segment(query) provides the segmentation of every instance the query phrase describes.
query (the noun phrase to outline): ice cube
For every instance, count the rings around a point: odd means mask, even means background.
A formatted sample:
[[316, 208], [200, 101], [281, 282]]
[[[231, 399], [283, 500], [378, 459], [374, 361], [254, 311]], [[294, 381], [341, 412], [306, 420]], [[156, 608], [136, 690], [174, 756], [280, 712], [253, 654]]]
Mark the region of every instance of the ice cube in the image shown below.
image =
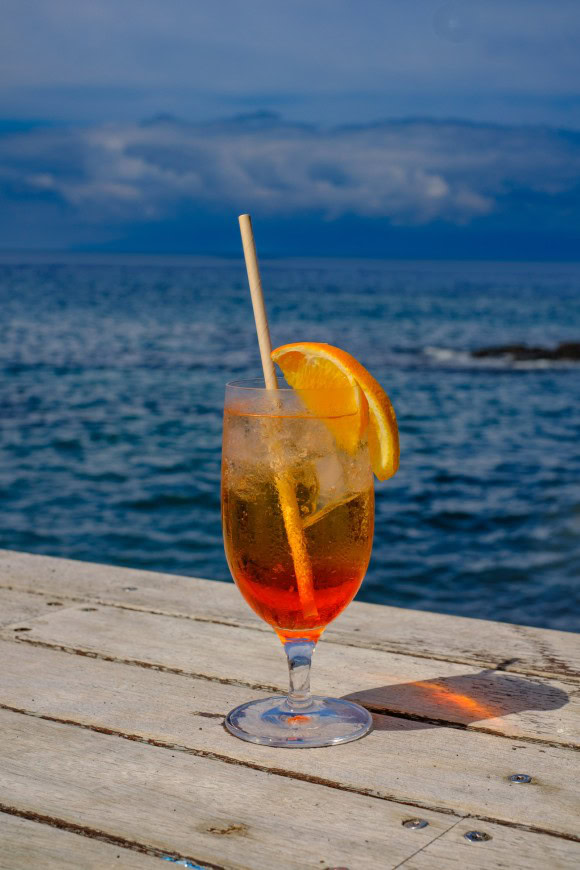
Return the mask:
[[343, 496], [346, 488], [344, 470], [339, 456], [333, 452], [326, 455], [320, 458], [316, 461], [316, 472], [318, 476], [319, 488], [320, 492], [319, 497], [319, 501], [321, 505], [336, 501], [339, 498]]

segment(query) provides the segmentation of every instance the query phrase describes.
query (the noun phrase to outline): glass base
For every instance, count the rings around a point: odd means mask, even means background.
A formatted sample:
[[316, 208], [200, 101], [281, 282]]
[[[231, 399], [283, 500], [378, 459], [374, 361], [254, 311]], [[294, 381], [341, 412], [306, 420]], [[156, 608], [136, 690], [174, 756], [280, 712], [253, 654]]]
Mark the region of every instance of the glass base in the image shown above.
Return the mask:
[[225, 719], [225, 726], [234, 736], [249, 742], [277, 747], [295, 748], [320, 747], [349, 742], [359, 739], [369, 732], [372, 726], [372, 718], [369, 712], [357, 704], [344, 700], [319, 697], [313, 697], [310, 705], [304, 709], [290, 708], [286, 696], [276, 696], [246, 703], [232, 710]]

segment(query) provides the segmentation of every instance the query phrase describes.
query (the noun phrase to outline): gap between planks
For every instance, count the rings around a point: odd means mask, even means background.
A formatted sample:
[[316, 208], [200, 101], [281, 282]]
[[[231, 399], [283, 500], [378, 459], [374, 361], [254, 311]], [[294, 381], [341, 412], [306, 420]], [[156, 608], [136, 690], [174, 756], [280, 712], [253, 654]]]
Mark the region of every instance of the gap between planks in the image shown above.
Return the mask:
[[[446, 656], [439, 654], [404, 649], [395, 644], [382, 643], [351, 639], [324, 634], [324, 642], [346, 647], [392, 653], [413, 658], [484, 667], [494, 670], [509, 673], [580, 682], [580, 676], [567, 672], [562, 663], [555, 660], [554, 667], [559, 666], [560, 670], [546, 670], [530, 668], [515, 668], [515, 663], [520, 659], [508, 657], [499, 662], [481, 657]], [[186, 614], [175, 611], [118, 602], [98, 597], [56, 596], [40, 590], [28, 590], [27, 594], [45, 598], [57, 598], [75, 604], [88, 603], [127, 611], [187, 620], [194, 622], [240, 628], [265, 634], [270, 633], [271, 627], [265, 624], [256, 623], [233, 619], [218, 619], [214, 617]], [[0, 589], [18, 591], [13, 587], [0, 585]], [[527, 626], [512, 626], [524, 630]]]
[[[371, 790], [340, 783], [336, 781], [300, 772], [242, 760], [207, 750], [197, 749], [180, 744], [172, 743], [125, 732], [121, 732], [105, 727], [35, 712], [0, 703], [0, 709], [26, 716], [77, 728], [167, 750], [181, 752], [189, 755], [287, 778], [388, 802], [457, 817], [459, 821], [469, 814], [461, 814], [449, 808], [431, 805], [426, 802], [401, 799], [391, 795], [387, 796], [377, 794]], [[525, 826], [491, 818], [487, 820], [507, 825], [573, 840], [580, 838], [558, 832]]]
[[[282, 690], [280, 686], [252, 682], [183, 670], [175, 667], [143, 661], [138, 659], [129, 659], [54, 643], [19, 636], [15, 637], [0, 633], [0, 640], [43, 649], [52, 650], [91, 659], [170, 674], [187, 679], [199, 679], [207, 682], [246, 688], [250, 690], [279, 694]], [[483, 725], [467, 724], [441, 718], [431, 717], [415, 713], [408, 713], [382, 706], [374, 706], [369, 702], [362, 705], [372, 713], [389, 716], [411, 722], [415, 721], [424, 724], [449, 728], [472, 733], [480, 733], [509, 740], [516, 740], [534, 745], [543, 745], [555, 748], [563, 748], [577, 752], [580, 748], [577, 744], [526, 735], [506, 734]], [[203, 712], [199, 715], [213, 716], [216, 714]], [[0, 702], [0, 708], [5, 707]]]
[[[496, 736], [469, 731], [417, 726], [414, 723], [385, 715], [375, 718], [375, 730], [366, 740], [330, 750], [294, 751], [257, 748], [233, 738], [221, 726], [224, 712], [262, 693], [15, 643], [2, 643], [0, 656], [7, 665], [0, 675], [0, 700], [22, 722], [21, 731], [34, 733], [33, 724], [25, 725], [26, 714], [33, 714], [28, 723], [39, 721], [80, 733], [68, 724], [96, 726], [94, 730], [106, 737], [108, 732], [256, 764], [268, 771], [284, 767], [287, 782], [303, 774], [407, 805], [438, 806], [458, 815], [499, 819], [551, 830], [557, 834], [578, 834], [575, 807], [580, 809], [580, 791], [570, 772], [574, 767], [567, 748], [534, 746], [518, 740], [497, 741]], [[524, 770], [534, 777], [532, 786], [518, 786], [509, 783], [509, 775]]]
[[502, 868], [536, 870], [571, 870], [578, 867], [580, 858], [578, 844], [552, 838], [539, 842], [535, 834], [513, 831], [488, 822], [485, 826], [475, 825], [489, 837], [488, 841], [476, 843], [467, 841], [466, 835], [474, 826], [472, 820], [460, 820], [419, 849], [411, 856], [402, 860], [394, 869], [403, 868], [410, 870], [432, 870], [439, 867], [448, 870], [496, 870]]
[[[573, 633], [469, 618], [362, 603], [355, 601], [327, 631], [326, 642], [390, 652], [440, 661], [499, 667], [508, 672], [580, 680], [580, 659], [575, 637]], [[0, 577], [11, 590], [58, 597], [65, 585], [68, 591], [67, 601], [97, 601], [105, 605], [219, 624], [248, 627], [256, 631], [269, 631], [268, 627], [258, 621], [245, 604], [233, 584], [53, 557], [0, 550]], [[504, 650], [502, 657], [490, 654], [490, 649]], [[96, 589], [101, 592], [96, 596], [92, 593]]]
[[[459, 664], [448, 662], [444, 674], [433, 675], [422, 657], [418, 659], [378, 650], [348, 648], [352, 667], [362, 677], [357, 681], [340, 677], [341, 648], [335, 644], [322, 644], [323, 661], [316, 665], [331, 692], [350, 695], [369, 709], [436, 724], [447, 724], [473, 731], [574, 748], [574, 706], [566, 710], [564, 716], [550, 714], [540, 727], [539, 720], [525, 710], [551, 711], [571, 702], [577, 704], [577, 685], [550, 680], [522, 681], [518, 675], [487, 669], [480, 675], [471, 665], [469, 674], [458, 674]], [[286, 691], [279, 679], [283, 670], [281, 649], [279, 664], [267, 634], [247, 631], [247, 627], [199, 624], [200, 630], [194, 630], [191, 622], [173, 622], [172, 617], [141, 611], [132, 611], [101, 605], [97, 607], [69, 607], [28, 621], [30, 626], [14, 626], [3, 629], [0, 636], [6, 639], [48, 649], [231, 685], [244, 686], [256, 690], [278, 693]], [[440, 692], [463, 700], [465, 692], [483, 700], [485, 715], [471, 715], [437, 700]], [[194, 672], [188, 667], [192, 657], [209, 655], [208, 650], [213, 650], [210, 656], [212, 667]], [[386, 693], [374, 688], [371, 676], [387, 675], [389, 671], [394, 683]], [[246, 651], [245, 668], [225, 651], [233, 644]], [[500, 717], [513, 712], [524, 714], [512, 723]], [[520, 690], [531, 694], [525, 701], [529, 706], [521, 706]], [[142, 645], [145, 635], [153, 640], [153, 647]], [[170, 635], [173, 641], [168, 647], [162, 640]]]
[[47, 815], [10, 806], [0, 802], [0, 812], [18, 818], [38, 823], [47, 827], [83, 837], [92, 841], [98, 841], [144, 855], [148, 855], [162, 860], [185, 861], [195, 864], [209, 870], [228, 870], [224, 866], [211, 863], [206, 860], [201, 864], [201, 860], [192, 856], [178, 853], [171, 850], [163, 850], [153, 846], [113, 835], [101, 830], [92, 828]]
[[[204, 862], [247, 870], [269, 870], [281, 861], [292, 870], [349, 864], [355, 856], [357, 866], [369, 870], [381, 864], [387, 848], [391, 850], [390, 868], [455, 821], [448, 815], [423, 811], [431, 827], [411, 833], [401, 826], [409, 816], [409, 809], [388, 801], [378, 802], [365, 795], [353, 794], [198, 757], [48, 721], [34, 720], [2, 710], [3, 802], [13, 807], [49, 815], [119, 836], [130, 842], [146, 840], [148, 844], [186, 854], [193, 850]], [[359, 841], [354, 843], [344, 820], [350, 821]], [[42, 776], [38, 775], [36, 760], [41, 762]]]
[[[166, 742], [128, 733], [119, 732], [112, 729], [29, 711], [0, 703], [0, 709], [22, 715], [129, 741], [210, 760], [324, 787], [343, 792], [355, 794], [401, 806], [405, 806], [456, 817], [458, 823], [466, 819], [472, 819], [513, 829], [557, 838], [572, 842], [580, 842], [580, 835], [555, 831], [535, 825], [529, 825], [482, 814], [469, 813], [461, 814], [449, 808], [420, 801], [405, 800], [392, 795], [379, 795], [370, 790], [358, 788], [323, 778], [289, 770], [237, 759], [209, 751], [196, 749], [179, 744]], [[7, 811], [0, 802], [0, 811]], [[125, 841], [117, 843], [123, 845]]]
[[[507, 657], [499, 662], [483, 656], [444, 655], [434, 652], [429, 653], [407, 649], [396, 643], [365, 641], [363, 633], [361, 640], [332, 635], [333, 625], [329, 633], [324, 633], [324, 642], [341, 646], [395, 653], [399, 655], [429, 660], [483, 667], [508, 673], [557, 679], [580, 683], [580, 675], [570, 671], [563, 662], [550, 656], [542, 648], [541, 655], [553, 665], [551, 670], [539, 668], [533, 666], [517, 667], [516, 663], [520, 660], [516, 657]], [[150, 605], [141, 605], [115, 601], [111, 599], [97, 596], [75, 596], [35, 589], [27, 589], [26, 594], [44, 598], [55, 598], [74, 604], [91, 604], [139, 613], [145, 613], [202, 623], [241, 628], [261, 633], [269, 633], [272, 629], [266, 624], [232, 618], [226, 619], [219, 619], [213, 616], [193, 615], [167, 609], [156, 608]], [[537, 642], [533, 627], [510, 624], [512, 629], [523, 636], [533, 644]], [[0, 584], [0, 589], [15, 592], [20, 592], [17, 586]], [[202, 582], [215, 583], [220, 581], [205, 581], [200, 578], [191, 578]]]
[[254, 683], [233, 678], [228, 678], [188, 671], [175, 667], [134, 659], [122, 658], [95, 651], [82, 649], [65, 645], [21, 637], [11, 637], [0, 632], [0, 640], [5, 641], [26, 644], [34, 647], [58, 651], [73, 655], [126, 665], [194, 679], [199, 679], [224, 685], [237, 686], [254, 690], [279, 693], [281, 687], [267, 684]]

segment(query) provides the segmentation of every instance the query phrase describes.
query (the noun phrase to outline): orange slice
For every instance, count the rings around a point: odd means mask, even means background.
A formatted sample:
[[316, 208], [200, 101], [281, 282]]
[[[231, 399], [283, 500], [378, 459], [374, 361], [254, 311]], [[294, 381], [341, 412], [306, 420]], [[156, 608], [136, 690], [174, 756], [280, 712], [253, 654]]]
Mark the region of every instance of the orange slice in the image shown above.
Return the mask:
[[[386, 480], [396, 473], [399, 463], [399, 439], [395, 413], [389, 397], [373, 376], [351, 355], [343, 350], [324, 343], [310, 342], [300, 342], [281, 346], [272, 352], [272, 360], [279, 365], [289, 385], [301, 393], [307, 406], [322, 418], [332, 431], [339, 445], [350, 452], [354, 452], [367, 428], [370, 454], [373, 471], [379, 480]], [[333, 413], [333, 389], [352, 387], [352, 403], [347, 416], [340, 417]]]

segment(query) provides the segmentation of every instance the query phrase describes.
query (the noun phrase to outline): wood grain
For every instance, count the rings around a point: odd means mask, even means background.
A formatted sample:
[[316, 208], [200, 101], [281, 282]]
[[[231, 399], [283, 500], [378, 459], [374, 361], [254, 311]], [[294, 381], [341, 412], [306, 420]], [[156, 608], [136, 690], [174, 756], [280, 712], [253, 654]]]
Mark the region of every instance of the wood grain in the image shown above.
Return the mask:
[[[507, 672], [564, 677], [570, 680], [580, 680], [580, 645], [576, 634], [565, 632], [354, 602], [325, 633], [326, 641], [488, 667], [500, 666]], [[220, 621], [229, 624], [247, 626], [266, 633], [270, 630], [251, 611], [232, 584], [14, 552], [0, 550], [0, 586], [52, 596], [66, 596], [70, 599], [95, 601], [185, 617]]]
[[36, 866], [45, 870], [94, 870], [160, 870], [164, 865], [160, 864], [159, 857], [131, 851], [119, 846], [82, 836], [44, 824], [0, 812], [0, 870], [30, 870]]
[[[362, 741], [329, 749], [297, 751], [254, 746], [232, 738], [222, 726], [223, 714], [233, 706], [287, 684], [283, 652], [271, 630], [252, 615], [233, 585], [0, 552], [0, 817], [0, 868], [50, 867], [147, 867], [171, 854], [205, 867], [258, 870], [283, 864], [290, 868], [456, 868], [533, 870], [575, 868], [580, 862], [580, 787], [576, 776], [580, 702], [578, 638], [574, 635], [367, 605], [352, 605], [317, 650], [313, 683], [322, 692], [356, 697], [375, 712], [375, 730]], [[492, 836], [487, 842], [469, 843], [463, 835], [474, 828]], [[430, 823], [419, 831], [404, 828], [402, 822], [417, 815]], [[511, 773], [531, 774], [532, 783], [517, 785], [508, 780]]]
[[[54, 596], [40, 596], [22, 591], [0, 588], [0, 626], [15, 624], [19, 621], [24, 621], [51, 611], [51, 608], [66, 606], [62, 599]], [[70, 601], [65, 604], [71, 605]]]
[[204, 758], [0, 710], [0, 764], [3, 774], [0, 784], [0, 803], [8, 803], [21, 811], [49, 813], [56, 819], [125, 840], [142, 847], [179, 853], [200, 864], [212, 864], [237, 870], [269, 870], [280, 865], [293, 870], [309, 870], [350, 865], [360, 870], [373, 870], [377, 867], [392, 868], [449, 828], [455, 820], [452, 816], [422, 811], [430, 826], [419, 831], [407, 830], [401, 823], [409, 817], [409, 808], [381, 800]]
[[[401, 714], [425, 720], [461, 725], [471, 730], [574, 746], [580, 745], [578, 729], [580, 694], [577, 684], [476, 669], [464, 665], [321, 642], [317, 650], [313, 670], [313, 690], [329, 695], [353, 697], [374, 711]], [[287, 690], [287, 671], [282, 647], [273, 633], [266, 634], [242, 628], [182, 619], [100, 605], [77, 605], [27, 622], [25, 633], [6, 628], [0, 633], [6, 638], [14, 636], [26, 641], [174, 671], [276, 691]]]
[[[518, 831], [498, 825], [470, 820], [462, 820], [447, 832], [400, 865], [403, 870], [436, 870], [441, 867], [447, 870], [531, 870], [575, 870], [580, 866], [580, 844], [552, 837], [546, 837], [526, 831]], [[473, 829], [490, 835], [491, 840], [473, 843], [467, 840], [464, 835]]]
[[[0, 659], [6, 664], [0, 675], [0, 704], [88, 727], [222, 758], [267, 770], [278, 770], [299, 779], [322, 781], [333, 786], [424, 807], [489, 818], [580, 837], [580, 785], [572, 773], [579, 757], [576, 752], [568, 750], [376, 715], [374, 733], [358, 742], [328, 749], [301, 751], [257, 747], [231, 737], [222, 726], [224, 713], [247, 700], [266, 695], [246, 688], [212, 682], [14, 643], [0, 643]], [[525, 772], [534, 778], [530, 785], [509, 783], [510, 774]]]

